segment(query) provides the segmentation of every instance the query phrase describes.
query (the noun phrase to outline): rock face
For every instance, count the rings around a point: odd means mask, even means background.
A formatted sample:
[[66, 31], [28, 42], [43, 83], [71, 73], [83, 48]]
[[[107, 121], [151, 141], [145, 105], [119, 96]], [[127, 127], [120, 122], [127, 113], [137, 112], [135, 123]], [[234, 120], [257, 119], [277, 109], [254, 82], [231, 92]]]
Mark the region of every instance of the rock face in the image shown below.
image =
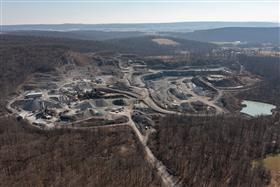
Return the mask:
[[18, 107], [24, 110], [29, 111], [40, 111], [49, 108], [61, 108], [60, 104], [58, 104], [54, 102], [47, 101], [39, 99], [26, 99], [24, 100], [20, 100], [16, 101], [12, 104], [14, 108], [15, 107]]
[[94, 104], [92, 102], [88, 101], [84, 101], [80, 103], [75, 106], [75, 108], [79, 109], [83, 111], [89, 109], [95, 109], [96, 108]]
[[121, 106], [127, 106], [127, 102], [125, 100], [121, 99], [116, 99], [118, 100], [114, 100], [113, 103], [114, 105]]

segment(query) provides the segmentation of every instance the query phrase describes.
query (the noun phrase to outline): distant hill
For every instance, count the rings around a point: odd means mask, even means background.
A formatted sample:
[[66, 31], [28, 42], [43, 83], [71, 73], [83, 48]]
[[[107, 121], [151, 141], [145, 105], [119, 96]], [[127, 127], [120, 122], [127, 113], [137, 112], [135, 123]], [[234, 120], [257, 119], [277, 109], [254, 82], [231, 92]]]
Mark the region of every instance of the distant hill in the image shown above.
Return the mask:
[[[147, 36], [143, 37], [139, 37], [131, 38], [119, 39], [109, 40], [105, 42], [110, 43], [120, 47], [121, 49], [125, 49], [129, 50], [124, 52], [130, 53], [134, 53], [144, 55], [163, 55], [161, 54], [169, 55], [182, 51], [203, 52], [207, 52], [217, 47], [218, 46], [213, 44], [202, 42], [196, 41], [170, 37], [154, 36]], [[171, 43], [176, 43], [176, 45], [162, 45], [154, 41], [156, 39], [160, 39], [169, 40], [173, 42]]]
[[253, 43], [270, 43], [278, 45], [280, 45], [280, 27], [266, 28], [236, 27], [230, 27], [228, 28], [224, 28], [205, 30], [201, 30], [192, 32], [184, 33], [168, 33], [171, 35], [181, 38], [185, 39], [189, 39], [206, 42], [232, 42], [237, 41]]
[[100, 30], [105, 31], [103, 30], [110, 31], [142, 31], [146, 32], [163, 31], [188, 31], [201, 30], [217, 28], [230, 27], [278, 27], [280, 23], [266, 22], [177, 22], [173, 23], [146, 23], [140, 24], [48, 24], [26, 25], [5, 25], [2, 27], [3, 31], [28, 30], [43, 30], [62, 31], [85, 30]]
[[[179, 51], [184, 51], [186, 50], [196, 52], [207, 52], [217, 47], [216, 45], [208, 43], [189, 40], [182, 39], [178, 38], [155, 36], [145, 36], [126, 38], [114, 39], [101, 41], [83, 40], [74, 39], [66, 38], [40, 37], [36, 36], [23, 36], [7, 35], [3, 35], [1, 43], [3, 45], [10, 46], [8, 45], [27, 46], [57, 46], [61, 47], [65, 49], [70, 49], [76, 51], [88, 52], [97, 51], [109, 51], [118, 53], [132, 53], [144, 56], [163, 55], [171, 55]], [[177, 45], [161, 45], [153, 41], [153, 39], [158, 39], [156, 38], [169, 39], [179, 44]]]
[[0, 46], [13, 47], [13, 46], [29, 48], [28, 47], [36, 48], [43, 47], [50, 47], [57, 48], [55, 47], [61, 48], [65, 50], [71, 50], [84, 52], [99, 51], [114, 51], [119, 48], [110, 43], [110, 44], [99, 41], [94, 41], [82, 40], [63, 38], [42, 37], [34, 36], [21, 36], [9, 35], [3, 34], [1, 38]]
[[94, 40], [98, 41], [114, 39], [123, 38], [133, 37], [137, 37], [146, 35], [147, 34], [143, 32], [131, 31], [104, 31], [88, 30], [68, 31], [51, 31], [31, 30], [20, 30], [16, 31], [9, 31], [8, 33], [9, 35], [28, 36], [50, 37], [61, 38], [79, 39], [84, 40]]
[[81, 40], [90, 40], [101, 41], [119, 39], [132, 38], [152, 36], [158, 36], [178, 38], [188, 40], [194, 40], [204, 42], [237, 42], [235, 41], [245, 42], [250, 44], [271, 43], [276, 45], [280, 45], [280, 27], [225, 27], [227, 28], [222, 28], [203, 30], [199, 30], [191, 32], [160, 31], [151, 32], [133, 31], [112, 31], [90, 30], [61, 31], [39, 30], [28, 30], [6, 31], [6, 33], [10, 35], [29, 36], [49, 37], [62, 38], [76, 39]]

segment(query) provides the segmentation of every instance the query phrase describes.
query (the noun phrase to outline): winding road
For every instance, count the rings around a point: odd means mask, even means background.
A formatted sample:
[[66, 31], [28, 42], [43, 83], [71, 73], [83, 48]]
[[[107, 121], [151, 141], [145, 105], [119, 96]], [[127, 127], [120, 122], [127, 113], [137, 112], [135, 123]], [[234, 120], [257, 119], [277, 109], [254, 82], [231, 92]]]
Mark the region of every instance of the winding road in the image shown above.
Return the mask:
[[[103, 128], [116, 128], [122, 126], [130, 126], [139, 140], [142, 146], [145, 153], [145, 159], [150, 163], [152, 167], [156, 169], [157, 173], [162, 180], [164, 186], [171, 187], [178, 187], [182, 186], [179, 180], [174, 176], [169, 173], [165, 165], [159, 160], [155, 156], [147, 145], [148, 137], [150, 133], [146, 133], [145, 135], [141, 134], [135, 123], [132, 119], [132, 112], [133, 108], [126, 107], [128, 108], [124, 109], [125, 110], [117, 115], [124, 115], [128, 117], [128, 122], [124, 123], [108, 125], [87, 127], [75, 127], [70, 125], [64, 126], [53, 126], [53, 128], [66, 128], [78, 130], [85, 130]], [[174, 111], [164, 109], [157, 105], [153, 100], [150, 95], [148, 88], [138, 87], [131, 85], [132, 76], [134, 72], [133, 65], [127, 68], [123, 68], [119, 65], [121, 69], [123, 69], [124, 76], [123, 79], [126, 83], [128, 87], [132, 90], [132, 92], [128, 91], [121, 90], [113, 88], [104, 87], [96, 88], [101, 90], [114, 92], [123, 94], [136, 99], [143, 102], [152, 109], [157, 112], [163, 114], [176, 114], [181, 115], [181, 113]], [[223, 109], [213, 103], [217, 102], [223, 93], [215, 88], [217, 90], [218, 94], [213, 101], [203, 100], [205, 104], [215, 107], [217, 113], [222, 113]], [[11, 107], [11, 104], [18, 99], [23, 97], [21, 96], [13, 99], [7, 104], [7, 109], [16, 115], [17, 111]], [[204, 116], [215, 115], [217, 114], [182, 114], [188, 116]], [[31, 124], [31, 125], [41, 129], [45, 129], [41, 127]], [[90, 118], [79, 121], [82, 122], [91, 119]], [[145, 85], [145, 83], [140, 79], [143, 82], [139, 85]]]

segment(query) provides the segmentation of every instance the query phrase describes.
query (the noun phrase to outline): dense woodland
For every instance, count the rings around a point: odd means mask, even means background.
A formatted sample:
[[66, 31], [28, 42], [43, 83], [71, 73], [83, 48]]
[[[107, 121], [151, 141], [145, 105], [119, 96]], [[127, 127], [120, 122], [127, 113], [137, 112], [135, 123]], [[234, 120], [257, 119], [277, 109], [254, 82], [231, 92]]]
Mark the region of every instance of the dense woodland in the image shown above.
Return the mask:
[[[176, 53], [177, 52], [185, 51], [198, 52], [205, 52], [203, 53], [209, 52], [213, 49], [217, 47], [216, 45], [208, 43], [195, 41], [191, 40], [186, 40], [178, 38], [167, 37], [151, 36], [146, 36], [144, 37], [138, 37], [130, 38], [118, 39], [110, 40], [106, 41], [109, 42], [115, 45], [119, 46], [123, 49], [127, 48], [130, 51], [126, 51], [124, 52], [137, 54], [146, 56], [163, 55], [171, 55]], [[164, 45], [160, 45], [152, 41], [152, 40], [156, 38], [164, 38], [169, 39], [178, 43], [179, 44], [178, 46]]]
[[132, 37], [138, 37], [146, 35], [147, 34], [143, 32], [133, 31], [108, 31], [88, 30], [74, 30], [65, 32], [55, 31], [32, 30], [31, 30], [28, 30], [24, 31], [16, 31], [8, 32], [9, 35], [26, 36], [35, 36], [44, 37], [65, 38], [76, 39], [87, 40], [91, 40], [100, 41], [113, 39], [117, 39]]
[[157, 125], [157, 132], [153, 134], [149, 141], [149, 146], [155, 154], [157, 158], [161, 160], [167, 167], [171, 173], [179, 178], [184, 186], [252, 186], [256, 187], [260, 186], [264, 186], [269, 183], [270, 179], [269, 172], [264, 169], [261, 165], [257, 167], [253, 167], [252, 162], [255, 159], [261, 158], [270, 153], [280, 153], [280, 127], [279, 120], [279, 116], [274, 118], [266, 118], [246, 119], [239, 117], [228, 117], [224, 116], [210, 117], [196, 117], [174, 116], [168, 116], [161, 119]]
[[210, 42], [214, 41], [219, 42], [233, 42], [238, 41], [252, 43], [271, 43], [276, 45], [279, 46], [280, 42], [279, 38], [279, 34], [280, 28], [278, 27], [260, 28], [262, 27], [229, 27], [225, 28], [221, 28], [205, 30], [197, 30], [193, 32], [185, 32], [187, 33], [182, 32], [174, 33], [175, 36], [178, 37], [186, 39], [191, 39], [199, 41]]
[[7, 35], [3, 35], [1, 39], [1, 46], [9, 45], [10, 46], [23, 46], [27, 47], [36, 45], [37, 46], [53, 46], [66, 48], [74, 51], [91, 52], [112, 51], [116, 53], [126, 53], [139, 55], [144, 56], [169, 55], [177, 53], [179, 51], [187, 51], [185, 50], [196, 52], [208, 52], [213, 49], [217, 47], [217, 46], [213, 44], [195, 41], [176, 38], [162, 37], [173, 40], [179, 43], [179, 46], [166, 46], [157, 44], [151, 40], [158, 36], [146, 36], [132, 37], [116, 39], [112, 39], [104, 41], [84, 40], [76, 39], [72, 39], [62, 36], [57, 38], [42, 36], [25, 36]]
[[280, 58], [278, 57], [269, 57], [251, 56], [247, 56], [243, 55], [239, 57], [239, 59], [240, 63], [244, 65], [246, 69], [247, 70], [262, 77], [263, 77], [263, 81], [258, 84], [255, 88], [239, 93], [238, 96], [244, 99], [248, 99], [257, 101], [261, 101], [266, 102], [277, 105], [279, 108], [280, 106], [280, 102], [279, 98], [280, 94]]
[[1, 57], [0, 70], [0, 86], [2, 91], [0, 95], [5, 95], [15, 89], [14, 88], [25, 80], [25, 78], [35, 72], [48, 72], [52, 71], [62, 63], [62, 57], [65, 49], [53, 46], [46, 46], [42, 47], [38, 46], [16, 47], [11, 46], [2, 47], [1, 45], [0, 50]]
[[13, 119], [1, 118], [0, 123], [0, 186], [83, 186], [140, 186], [144, 187], [151, 186], [160, 186], [161, 182], [154, 171], [144, 159], [144, 154], [138, 141], [130, 128], [121, 128], [108, 130], [84, 131], [57, 130], [49, 131], [42, 131], [33, 129], [23, 122], [18, 122]]
[[266, 78], [266, 79], [273, 80], [277, 79], [280, 80], [280, 58], [278, 57], [258, 56], [252, 56], [241, 55], [239, 58], [240, 63], [244, 65], [246, 69], [252, 72], [253, 73], [257, 74]]

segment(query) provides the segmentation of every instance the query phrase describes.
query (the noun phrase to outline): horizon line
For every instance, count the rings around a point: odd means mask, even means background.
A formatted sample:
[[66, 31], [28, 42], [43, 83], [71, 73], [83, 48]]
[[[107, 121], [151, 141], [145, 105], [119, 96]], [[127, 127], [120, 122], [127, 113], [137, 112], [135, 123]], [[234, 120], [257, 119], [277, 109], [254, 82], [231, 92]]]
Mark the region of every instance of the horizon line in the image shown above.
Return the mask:
[[2, 3], [279, 3], [279, 1], [277, 0], [132, 0], [134, 1], [126, 0], [80, 0], [81, 1], [77, 0], [1, 0]]
[[212, 20], [214, 21], [187, 21], [161, 22], [121, 22], [117, 22], [99, 23], [59, 23], [25, 23], [7, 24], [0, 24], [3, 26], [15, 26], [32, 25], [120, 25], [129, 25], [136, 24], [134, 25], [147, 24], [171, 24], [190, 23], [267, 23], [276, 24], [280, 24], [280, 21], [218, 21]]

